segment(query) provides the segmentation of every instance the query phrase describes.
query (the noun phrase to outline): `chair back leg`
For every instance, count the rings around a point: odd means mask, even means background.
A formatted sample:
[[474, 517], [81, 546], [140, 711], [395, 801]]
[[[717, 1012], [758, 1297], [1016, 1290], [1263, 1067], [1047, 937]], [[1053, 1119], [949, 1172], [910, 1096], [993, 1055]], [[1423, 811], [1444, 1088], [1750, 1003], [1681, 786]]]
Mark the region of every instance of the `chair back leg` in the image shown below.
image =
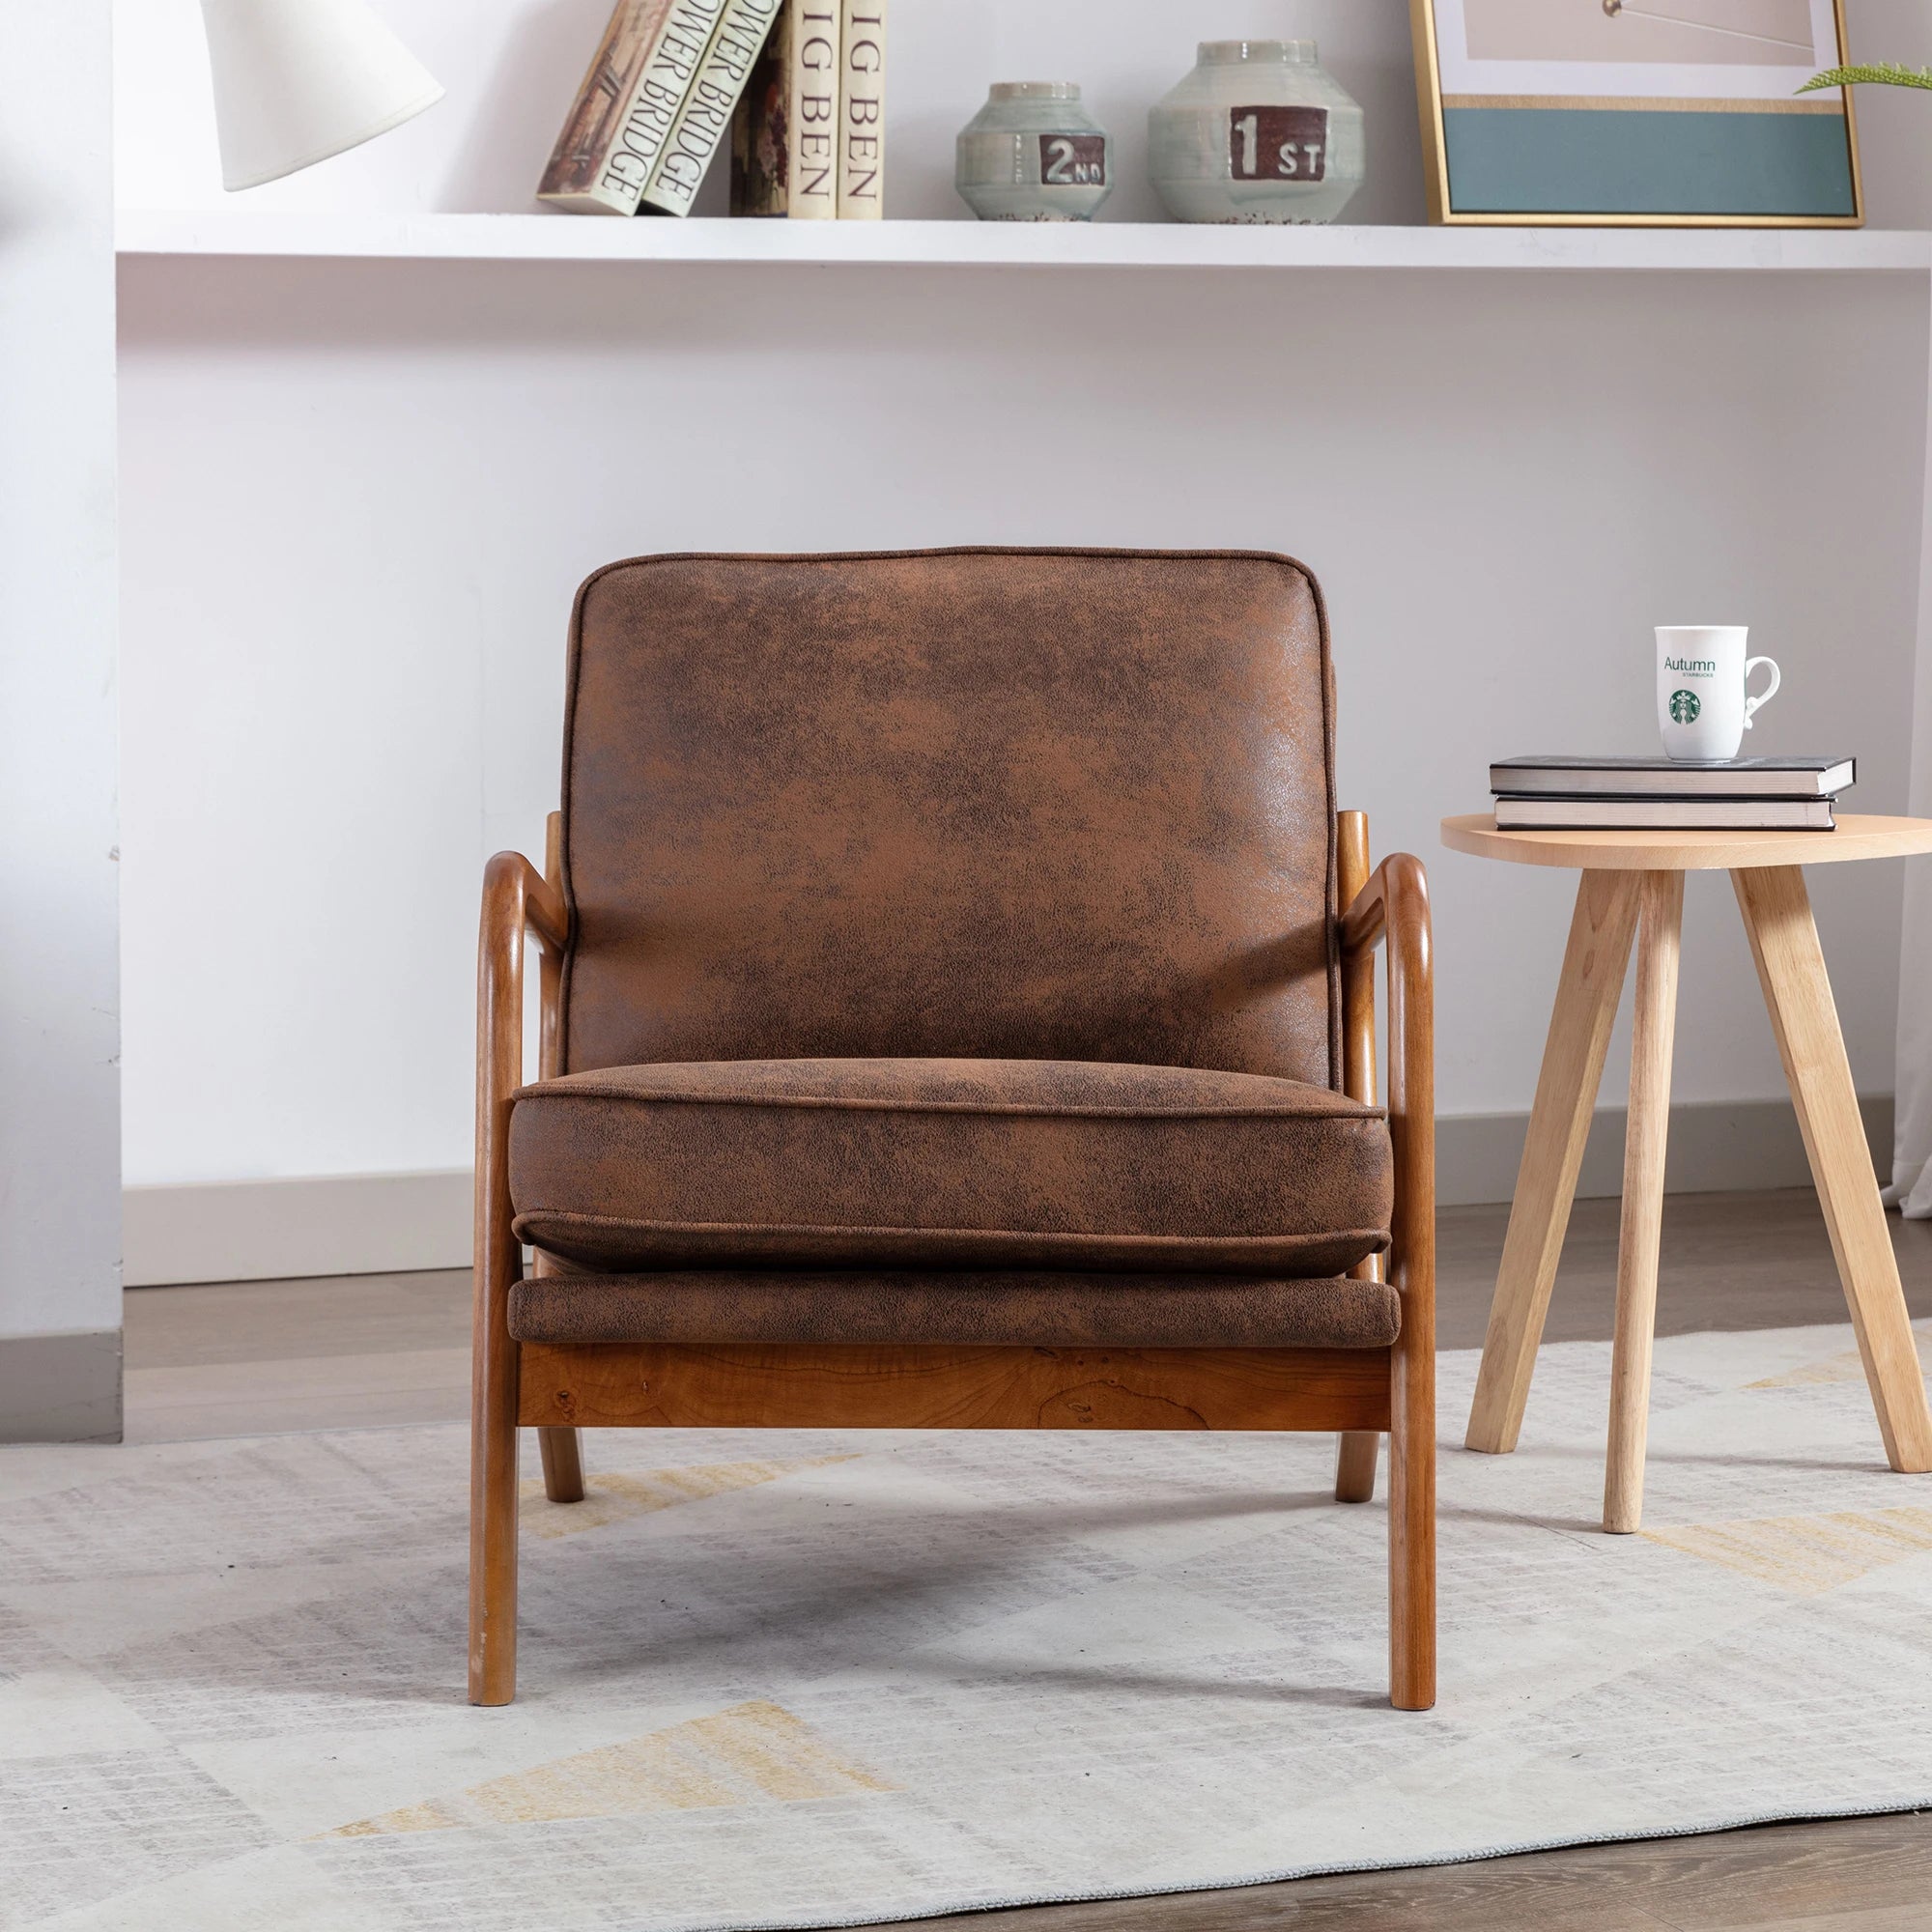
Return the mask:
[[[569, 1428], [539, 1428], [538, 1436], [546, 1496], [554, 1504], [581, 1503], [585, 1493], [579, 1431]], [[554, 948], [544, 947], [539, 960], [540, 993], [539, 1078], [548, 1082], [560, 1073], [561, 1015], [561, 957]], [[560, 899], [563, 895], [560, 812], [551, 812], [547, 819], [545, 878]], [[537, 1256], [536, 1273], [548, 1272], [546, 1256]]]
[[578, 1429], [563, 1427], [540, 1427], [537, 1432], [546, 1495], [552, 1503], [568, 1504], [584, 1500], [585, 1489]]
[[[1369, 1105], [1375, 1104], [1376, 1078], [1375, 1025], [1375, 968], [1372, 954], [1345, 958], [1342, 967], [1344, 1090], [1350, 1098]], [[1354, 1504], [1370, 1502], [1375, 1494], [1380, 1436], [1373, 1432], [1345, 1433], [1339, 1439], [1335, 1492], [1337, 1501]], [[1346, 910], [1368, 880], [1372, 869], [1366, 813], [1352, 810], [1337, 813], [1337, 869], [1339, 905]], [[1370, 1257], [1350, 1271], [1356, 1278], [1379, 1280], [1379, 1258]]]
[[1371, 1432], [1345, 1432], [1339, 1438], [1335, 1491], [1336, 1499], [1344, 1503], [1358, 1504], [1373, 1501], [1379, 1459], [1380, 1435]]

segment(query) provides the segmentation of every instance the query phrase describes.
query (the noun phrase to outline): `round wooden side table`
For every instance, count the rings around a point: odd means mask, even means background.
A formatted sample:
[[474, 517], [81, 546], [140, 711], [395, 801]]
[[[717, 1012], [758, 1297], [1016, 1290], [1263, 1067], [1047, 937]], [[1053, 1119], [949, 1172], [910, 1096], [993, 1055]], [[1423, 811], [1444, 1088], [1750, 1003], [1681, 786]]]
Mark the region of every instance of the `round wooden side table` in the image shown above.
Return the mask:
[[1825, 1216], [1890, 1467], [1907, 1473], [1932, 1470], [1932, 1417], [1802, 867], [1932, 852], [1932, 820], [1846, 815], [1833, 832], [1498, 831], [1488, 813], [1445, 818], [1442, 841], [1453, 850], [1516, 863], [1580, 869], [1577, 896], [1519, 1176], [1466, 1439], [1470, 1450], [1506, 1454], [1516, 1448], [1608, 1041], [1634, 937], [1637, 960], [1630, 1100], [1625, 1155], [1604, 1529], [1634, 1532], [1640, 1520], [1685, 870], [1729, 869]]

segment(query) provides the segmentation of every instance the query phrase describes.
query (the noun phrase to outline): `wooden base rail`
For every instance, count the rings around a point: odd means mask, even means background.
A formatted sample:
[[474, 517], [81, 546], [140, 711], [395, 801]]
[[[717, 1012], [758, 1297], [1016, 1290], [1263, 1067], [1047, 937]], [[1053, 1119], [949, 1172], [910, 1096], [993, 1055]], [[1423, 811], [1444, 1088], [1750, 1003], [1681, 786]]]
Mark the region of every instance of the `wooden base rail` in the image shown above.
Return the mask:
[[519, 1424], [543, 1427], [704, 1427], [1386, 1431], [1390, 1425], [1388, 1350], [1132, 1350], [1086, 1348], [807, 1345], [620, 1345], [557, 1347], [526, 1343], [521, 1349]]

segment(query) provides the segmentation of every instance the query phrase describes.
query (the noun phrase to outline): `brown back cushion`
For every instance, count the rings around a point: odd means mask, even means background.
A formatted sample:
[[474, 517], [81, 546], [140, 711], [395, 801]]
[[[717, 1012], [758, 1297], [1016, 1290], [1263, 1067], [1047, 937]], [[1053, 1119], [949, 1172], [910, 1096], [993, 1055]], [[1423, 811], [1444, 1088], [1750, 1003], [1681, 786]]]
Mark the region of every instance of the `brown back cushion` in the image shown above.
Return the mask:
[[1302, 565], [1264, 554], [981, 550], [866, 555], [650, 557], [608, 566], [580, 591], [573, 627], [563, 783], [565, 882], [575, 921], [565, 983], [563, 1070], [665, 1061], [903, 1056], [1103, 1061], [1223, 1068], [1338, 1086], [1331, 683], [1321, 594]]

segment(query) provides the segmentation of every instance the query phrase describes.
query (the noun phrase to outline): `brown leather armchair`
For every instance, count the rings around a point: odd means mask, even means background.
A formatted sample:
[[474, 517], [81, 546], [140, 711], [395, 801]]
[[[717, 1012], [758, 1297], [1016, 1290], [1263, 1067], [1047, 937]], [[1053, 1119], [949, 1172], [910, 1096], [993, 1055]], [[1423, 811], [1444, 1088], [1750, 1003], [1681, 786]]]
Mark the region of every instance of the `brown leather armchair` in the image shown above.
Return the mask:
[[[976, 550], [867, 555], [653, 557], [611, 565], [580, 591], [572, 629], [562, 791], [544, 873], [511, 853], [487, 867], [481, 938], [469, 1690], [475, 1703], [508, 1703], [515, 1684], [518, 1427], [538, 1428], [549, 1496], [582, 1498], [579, 1427], [717, 1426], [1314, 1430], [1343, 1432], [1337, 1495], [1372, 1494], [1379, 1432], [1390, 1435], [1391, 1696], [1402, 1709], [1435, 1700], [1433, 1039], [1429, 907], [1421, 865], [1397, 856], [1370, 875], [1363, 819], [1334, 810], [1332, 675], [1321, 592], [1302, 565], [1268, 554]], [[1388, 935], [1390, 1106], [1374, 1107], [1374, 946]], [[541, 1079], [522, 1086], [524, 951], [542, 946]]]

